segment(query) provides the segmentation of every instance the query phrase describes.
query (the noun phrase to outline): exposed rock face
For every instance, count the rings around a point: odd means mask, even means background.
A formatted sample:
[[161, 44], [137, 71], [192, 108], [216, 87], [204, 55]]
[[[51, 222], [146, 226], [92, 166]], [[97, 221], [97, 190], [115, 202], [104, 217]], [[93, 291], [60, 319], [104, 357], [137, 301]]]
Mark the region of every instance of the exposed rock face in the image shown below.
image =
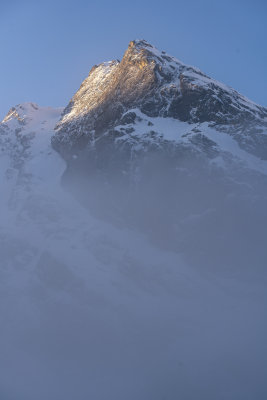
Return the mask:
[[[144, 40], [130, 42], [121, 62], [113, 61], [94, 66], [85, 80], [64, 111], [61, 121], [57, 125], [55, 135], [52, 140], [53, 146], [68, 160], [73, 153], [96, 145], [110, 148], [111, 145], [117, 149], [122, 147], [131, 151], [139, 146], [139, 152], [151, 146], [155, 147], [162, 145], [162, 139], [169, 141], [155, 129], [151, 128], [153, 124], [153, 118], [170, 118], [189, 124], [184, 130], [184, 135], [187, 139], [183, 140], [173, 132], [172, 142], [179, 142], [183, 141], [185, 146], [195, 144], [197, 139], [192, 136], [201, 133], [205, 136], [206, 123], [218, 131], [226, 132], [236, 139], [241, 147], [263, 159], [267, 159], [267, 110], [263, 107], [254, 104], [234, 90], [210, 78], [197, 69], [186, 65], [165, 53], [159, 51]], [[138, 124], [147, 118], [147, 129], [142, 136], [138, 135]]]

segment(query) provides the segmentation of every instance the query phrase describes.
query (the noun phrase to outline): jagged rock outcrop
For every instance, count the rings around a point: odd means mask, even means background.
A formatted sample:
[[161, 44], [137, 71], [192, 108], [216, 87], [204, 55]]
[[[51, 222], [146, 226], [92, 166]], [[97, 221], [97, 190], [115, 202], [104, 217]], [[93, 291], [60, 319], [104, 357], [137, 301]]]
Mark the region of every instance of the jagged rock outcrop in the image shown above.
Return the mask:
[[[233, 89], [210, 78], [196, 68], [188, 66], [171, 56], [159, 51], [144, 40], [130, 42], [121, 62], [113, 61], [94, 66], [85, 80], [64, 111], [62, 118], [56, 127], [56, 131], [52, 141], [53, 146], [67, 159], [71, 160], [72, 155], [96, 145], [103, 149], [112, 147], [114, 151], [122, 148], [128, 152], [146, 150], [150, 147], [161, 147], [163, 142], [181, 143], [188, 148], [188, 144], [199, 152], [198, 142], [201, 137], [207, 145], [202, 147], [209, 155], [214, 154], [210, 147], [210, 140], [217, 141], [206, 135], [207, 126], [219, 132], [230, 134], [239, 144], [244, 149], [260, 158], [267, 159], [267, 109], [251, 102]], [[155, 121], [159, 122], [158, 118], [173, 119], [186, 125], [172, 127], [172, 136], [165, 133], [170, 130], [166, 123], [166, 129], [158, 130]], [[144, 123], [147, 128], [140, 133], [140, 127]]]

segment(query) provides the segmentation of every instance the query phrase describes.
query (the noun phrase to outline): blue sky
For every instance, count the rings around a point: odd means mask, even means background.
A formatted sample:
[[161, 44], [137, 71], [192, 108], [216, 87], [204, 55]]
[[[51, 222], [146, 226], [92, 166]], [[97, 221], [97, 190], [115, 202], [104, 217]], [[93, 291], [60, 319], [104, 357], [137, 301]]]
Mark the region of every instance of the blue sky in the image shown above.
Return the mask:
[[118, 0], [93, 2], [84, 0], [64, 1], [0, 0], [0, 45], [1, 51], [0, 64], [1, 68], [0, 81], [0, 119], [4, 116], [10, 107], [21, 102], [32, 101], [42, 105], [65, 106], [93, 65], [111, 59], [121, 58], [131, 39], [144, 38], [160, 49], [168, 52], [184, 62], [198, 67], [211, 76], [233, 87], [257, 103], [267, 106], [267, 2], [263, 0], [227, 0], [179, 1], [166, 0], [156, 1], [136, 0], [131, 2]]

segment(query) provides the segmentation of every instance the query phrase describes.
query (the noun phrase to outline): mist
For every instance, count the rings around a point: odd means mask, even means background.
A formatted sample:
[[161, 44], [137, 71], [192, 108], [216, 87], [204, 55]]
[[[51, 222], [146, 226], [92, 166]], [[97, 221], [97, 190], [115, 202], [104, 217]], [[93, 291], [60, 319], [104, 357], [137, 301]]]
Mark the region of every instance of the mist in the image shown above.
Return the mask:
[[155, 151], [130, 160], [127, 154], [111, 154], [110, 161], [103, 150], [103, 159], [79, 155], [61, 166], [62, 177], [59, 185], [39, 185], [32, 179], [26, 182], [19, 175], [15, 186], [1, 186], [8, 194], [1, 204], [0, 249], [0, 347], [0, 397], [4, 400], [83, 400], [87, 399], [146, 400], [200, 399], [265, 400], [267, 391], [266, 376], [266, 273], [267, 195], [266, 176], [226, 159], [224, 168], [184, 149], [171, 158]]

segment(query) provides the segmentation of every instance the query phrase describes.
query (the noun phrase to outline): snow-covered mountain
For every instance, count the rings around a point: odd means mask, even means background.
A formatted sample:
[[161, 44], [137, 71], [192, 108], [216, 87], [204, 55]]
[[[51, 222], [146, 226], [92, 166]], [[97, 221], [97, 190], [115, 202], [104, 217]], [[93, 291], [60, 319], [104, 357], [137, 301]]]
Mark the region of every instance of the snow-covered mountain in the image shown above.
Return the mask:
[[[101, 142], [105, 145], [107, 141], [115, 141], [117, 147], [129, 147], [135, 151], [156, 145], [161, 146], [165, 141], [172, 142], [172, 146], [182, 143], [193, 145], [197, 151], [205, 149], [214, 157], [220, 150], [242, 149], [263, 159], [267, 160], [267, 109], [252, 102], [231, 88], [209, 77], [196, 68], [184, 64], [175, 58], [159, 51], [144, 40], [131, 42], [121, 61], [113, 61], [94, 66], [85, 80], [64, 111], [61, 121], [57, 125], [53, 144], [65, 157], [69, 149], [76, 151], [80, 149], [84, 150], [86, 144]], [[209, 152], [210, 147], [216, 151]]]
[[267, 333], [266, 318], [267, 151], [266, 138], [267, 110], [253, 103], [232, 89], [208, 77], [197, 69], [186, 65], [142, 40], [131, 42], [121, 62], [114, 61], [95, 66], [65, 109], [54, 109], [27, 102], [12, 108], [0, 125], [0, 398], [4, 400], [79, 400], [115, 398], [119, 400], [178, 399], [265, 400], [267, 391], [265, 338]]

